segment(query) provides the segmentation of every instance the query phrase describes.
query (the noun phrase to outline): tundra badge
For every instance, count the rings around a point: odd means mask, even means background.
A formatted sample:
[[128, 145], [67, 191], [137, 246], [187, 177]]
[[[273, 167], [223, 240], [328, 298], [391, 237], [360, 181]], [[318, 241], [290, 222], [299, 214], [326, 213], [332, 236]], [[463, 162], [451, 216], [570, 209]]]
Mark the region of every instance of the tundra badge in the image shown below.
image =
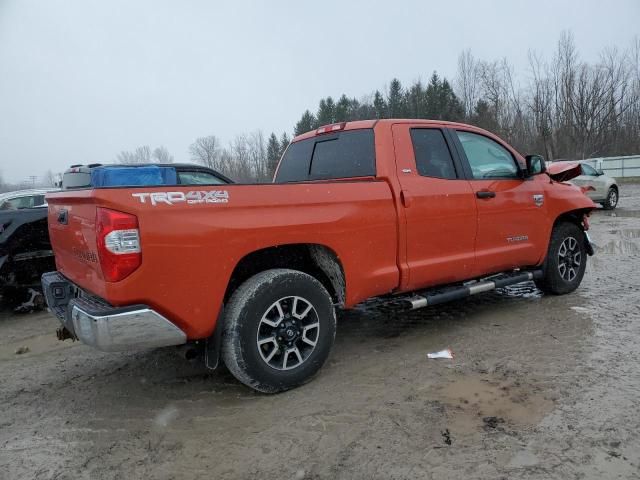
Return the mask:
[[534, 194], [533, 197], [534, 202], [537, 207], [541, 207], [543, 205], [544, 201], [544, 195], [542, 194]]

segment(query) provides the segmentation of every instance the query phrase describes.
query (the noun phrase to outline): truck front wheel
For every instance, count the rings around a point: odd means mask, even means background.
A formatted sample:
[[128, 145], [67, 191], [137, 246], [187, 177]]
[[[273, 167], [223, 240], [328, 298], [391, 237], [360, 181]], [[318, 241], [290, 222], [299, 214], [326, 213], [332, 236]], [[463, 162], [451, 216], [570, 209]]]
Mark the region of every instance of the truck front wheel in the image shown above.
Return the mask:
[[563, 222], [556, 225], [553, 229], [544, 268], [544, 277], [536, 281], [536, 285], [544, 292], [559, 295], [573, 292], [580, 284], [585, 272], [587, 257], [585, 246], [585, 235], [581, 228], [574, 223]]
[[235, 377], [247, 386], [264, 393], [275, 393], [299, 386], [312, 378], [326, 361], [335, 338], [336, 319], [331, 297], [323, 285], [314, 277], [299, 271], [284, 269], [274, 269], [259, 273], [246, 281], [233, 293], [225, 310], [222, 350], [224, 363]]

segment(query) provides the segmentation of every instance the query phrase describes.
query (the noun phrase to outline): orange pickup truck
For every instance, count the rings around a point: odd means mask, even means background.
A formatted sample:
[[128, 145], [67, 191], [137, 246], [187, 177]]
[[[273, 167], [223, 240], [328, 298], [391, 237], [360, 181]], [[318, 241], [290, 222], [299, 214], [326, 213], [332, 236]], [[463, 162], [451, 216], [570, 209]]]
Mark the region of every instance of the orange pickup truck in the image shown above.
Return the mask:
[[370, 297], [385, 297], [396, 308], [414, 309], [533, 279], [543, 291], [561, 295], [575, 290], [582, 280], [588, 255], [594, 253], [587, 234], [589, 214], [596, 206], [578, 187], [552, 179], [541, 156], [522, 156], [497, 136], [473, 126], [438, 121], [386, 120], [332, 124], [296, 137], [285, 151], [271, 184], [166, 185], [77, 189], [48, 194], [50, 235], [58, 271], [43, 275], [43, 286], [50, 310], [61, 319], [60, 338], [74, 338], [105, 352], [177, 345], [201, 345], [208, 367], [215, 368], [220, 358], [241, 382], [261, 392], [277, 392], [300, 385], [312, 377], [327, 360], [336, 333], [336, 308], [349, 308]]

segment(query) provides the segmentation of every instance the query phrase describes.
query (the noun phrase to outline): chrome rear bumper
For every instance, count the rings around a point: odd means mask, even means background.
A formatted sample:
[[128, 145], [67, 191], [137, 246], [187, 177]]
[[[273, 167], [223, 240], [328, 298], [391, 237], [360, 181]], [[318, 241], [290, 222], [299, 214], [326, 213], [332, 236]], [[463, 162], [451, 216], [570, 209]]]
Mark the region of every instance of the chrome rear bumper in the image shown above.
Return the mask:
[[99, 298], [88, 295], [57, 272], [52, 272], [42, 275], [43, 290], [51, 312], [55, 314], [73, 337], [99, 350], [108, 352], [138, 350], [184, 344], [187, 339], [183, 331], [162, 315], [145, 305], [134, 305], [126, 307], [114, 307]]
[[75, 335], [84, 343], [103, 351], [113, 351], [136, 350], [184, 344], [187, 340], [184, 332], [160, 314], [148, 308], [142, 308], [124, 312], [116, 312], [96, 315], [86, 311], [77, 305], [73, 305], [71, 311], [71, 318]]

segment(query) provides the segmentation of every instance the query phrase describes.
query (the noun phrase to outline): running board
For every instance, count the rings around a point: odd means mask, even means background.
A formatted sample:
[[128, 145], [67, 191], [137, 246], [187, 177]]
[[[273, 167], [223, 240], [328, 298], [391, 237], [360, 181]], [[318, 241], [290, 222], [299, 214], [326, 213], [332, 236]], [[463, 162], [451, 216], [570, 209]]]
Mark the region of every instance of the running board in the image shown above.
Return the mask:
[[523, 282], [542, 278], [543, 274], [543, 270], [536, 270], [532, 271], [518, 272], [500, 274], [477, 281], [470, 282], [460, 285], [431, 289], [415, 292], [410, 297], [397, 297], [389, 301], [387, 306], [395, 309], [404, 310], [413, 310], [425, 307], [465, 298], [469, 296]]

